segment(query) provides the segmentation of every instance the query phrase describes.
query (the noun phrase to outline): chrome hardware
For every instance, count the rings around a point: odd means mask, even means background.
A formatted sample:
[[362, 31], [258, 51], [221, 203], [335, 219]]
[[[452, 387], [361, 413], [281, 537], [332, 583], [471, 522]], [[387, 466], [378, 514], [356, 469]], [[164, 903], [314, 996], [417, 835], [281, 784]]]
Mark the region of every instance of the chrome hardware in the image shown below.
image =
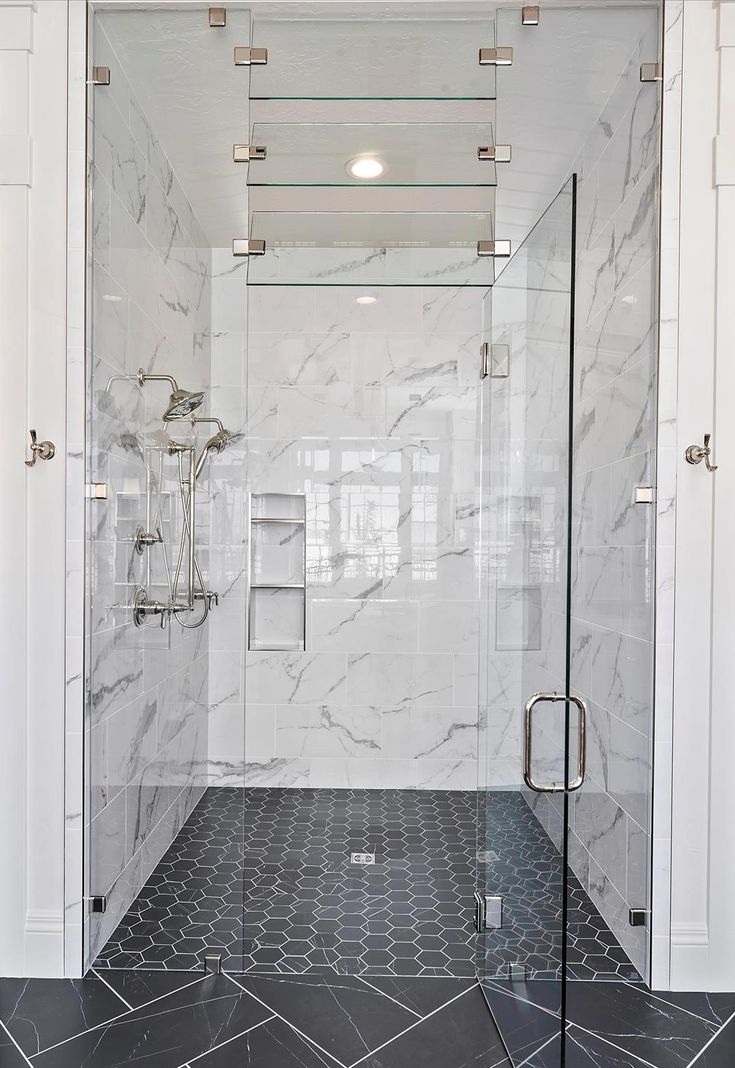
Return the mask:
[[154, 544], [159, 544], [163, 542], [163, 537], [160, 528], [154, 533], [147, 533], [142, 525], [139, 525], [136, 530], [134, 545], [135, 551], [139, 556], [143, 555], [146, 548], [151, 548]]
[[521, 962], [509, 962], [508, 967], [508, 978], [512, 981], [525, 982], [527, 978], [527, 966]]
[[[524, 706], [523, 778], [526, 784], [531, 790], [541, 793], [573, 792], [582, 786], [586, 773], [586, 727], [587, 711], [585, 701], [574, 695], [567, 696], [554, 692], [540, 692], [531, 696]], [[536, 783], [532, 776], [532, 761], [533, 757], [532, 746], [532, 714], [536, 705], [543, 702], [568, 701], [576, 705], [579, 713], [578, 726], [578, 765], [576, 778], [567, 784], [561, 783]]]
[[233, 147], [233, 162], [240, 163], [267, 159], [267, 147], [247, 144], [235, 144]]
[[475, 905], [474, 920], [476, 930], [481, 933], [490, 930], [500, 929], [503, 925], [503, 896], [487, 895], [475, 891], [474, 896]]
[[480, 375], [481, 379], [488, 377], [489, 373], [489, 360], [490, 346], [488, 342], [483, 342], [480, 349], [481, 365]]
[[483, 342], [480, 349], [481, 361], [480, 377], [484, 379], [489, 376], [495, 378], [509, 378], [509, 362], [510, 346], [503, 344], [491, 345], [487, 342]]
[[638, 927], [645, 926], [647, 921], [648, 911], [642, 908], [629, 908], [629, 925], [632, 927]]
[[85, 499], [92, 500], [106, 500], [108, 495], [108, 487], [106, 483], [97, 483], [95, 484], [87, 484], [85, 487]]
[[481, 48], [479, 51], [479, 65], [506, 66], [512, 65], [513, 60], [513, 47], [498, 47], [496, 48]]
[[234, 62], [236, 66], [266, 65], [268, 61], [268, 52], [266, 48], [241, 47], [234, 47]]
[[651, 486], [641, 486], [643, 485], [634, 487], [633, 498], [633, 504], [652, 504], [655, 500], [655, 487]]
[[226, 9], [223, 7], [210, 7], [208, 12], [209, 18], [209, 26], [212, 28], [220, 28], [226, 26]]
[[222, 972], [222, 958], [220, 953], [213, 951], [204, 953], [203, 963], [205, 972], [218, 974]]
[[265, 254], [266, 248], [266, 244], [265, 240], [259, 239], [233, 239], [232, 244], [232, 255], [237, 257], [242, 256], [261, 255]]
[[490, 241], [486, 240], [482, 240], [477, 242], [477, 257], [484, 257], [507, 258], [511, 256], [511, 242], [508, 240], [496, 240]]
[[352, 852], [350, 855], [350, 863], [356, 865], [367, 866], [371, 866], [375, 865], [376, 857], [375, 853], [369, 852]]
[[106, 86], [110, 85], [110, 68], [103, 66], [92, 66], [90, 73], [90, 77], [87, 83], [96, 86]]
[[704, 442], [703, 446], [695, 445], [690, 445], [685, 452], [685, 459], [689, 464], [696, 465], [704, 460], [707, 471], [714, 472], [718, 469], [718, 465], [711, 463], [712, 448], [710, 444], [712, 435], [709, 433], [704, 434]]
[[35, 429], [30, 429], [30, 436], [31, 439], [30, 448], [32, 455], [31, 459], [24, 461], [26, 466], [33, 467], [38, 459], [45, 460], [51, 460], [55, 455], [55, 445], [49, 440], [37, 442], [37, 433]]
[[662, 68], [660, 63], [656, 62], [642, 64], [640, 68], [640, 79], [641, 83], [658, 82], [662, 81]]
[[477, 155], [479, 161], [488, 161], [498, 163], [507, 163], [511, 162], [512, 150], [512, 145], [493, 145], [489, 146], [478, 146]]
[[525, 5], [522, 9], [522, 17], [521, 21], [523, 26], [535, 26], [539, 25], [539, 21], [540, 13], [538, 5]]
[[107, 897], [104, 895], [99, 895], [90, 897], [90, 911], [95, 914], [101, 914], [106, 912], [107, 904]]

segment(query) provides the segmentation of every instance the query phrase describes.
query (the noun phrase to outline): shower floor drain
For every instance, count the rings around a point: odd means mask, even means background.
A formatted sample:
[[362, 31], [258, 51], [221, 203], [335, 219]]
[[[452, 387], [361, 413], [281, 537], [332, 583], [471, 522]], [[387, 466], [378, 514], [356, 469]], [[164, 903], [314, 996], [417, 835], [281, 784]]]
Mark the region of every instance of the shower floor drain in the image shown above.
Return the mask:
[[495, 851], [489, 850], [477, 851], [477, 859], [479, 863], [494, 863], [498, 861], [498, 855]]
[[358, 865], [375, 865], [375, 853], [359, 852], [354, 852], [350, 854], [350, 863]]

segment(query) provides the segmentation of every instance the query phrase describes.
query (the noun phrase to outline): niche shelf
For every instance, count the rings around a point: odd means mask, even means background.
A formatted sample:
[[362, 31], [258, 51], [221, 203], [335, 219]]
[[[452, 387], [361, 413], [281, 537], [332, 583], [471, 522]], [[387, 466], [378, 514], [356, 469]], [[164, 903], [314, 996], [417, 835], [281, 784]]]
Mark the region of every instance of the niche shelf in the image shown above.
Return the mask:
[[252, 495], [250, 503], [251, 558], [250, 567], [248, 650], [301, 651], [306, 648], [306, 576], [305, 495], [268, 493]]

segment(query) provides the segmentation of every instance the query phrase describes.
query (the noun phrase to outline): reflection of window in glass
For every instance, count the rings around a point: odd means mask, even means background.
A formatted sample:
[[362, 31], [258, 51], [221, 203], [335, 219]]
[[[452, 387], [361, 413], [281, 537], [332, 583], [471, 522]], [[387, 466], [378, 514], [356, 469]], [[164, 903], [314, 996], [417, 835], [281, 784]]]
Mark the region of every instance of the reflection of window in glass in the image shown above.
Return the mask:
[[306, 549], [307, 584], [330, 584], [334, 579], [335, 564], [330, 543], [330, 499], [329, 486], [305, 483], [306, 493], [310, 494], [313, 510], [307, 532]]
[[438, 494], [435, 486], [424, 485], [413, 487], [411, 502], [411, 553], [412, 579], [420, 581], [437, 581], [438, 531]]
[[340, 528], [340, 552], [343, 556], [345, 577], [359, 577], [363, 576], [380, 577], [391, 574], [387, 563], [398, 553], [398, 529], [400, 509], [400, 488], [396, 486], [374, 486], [346, 485], [341, 487], [339, 520]]

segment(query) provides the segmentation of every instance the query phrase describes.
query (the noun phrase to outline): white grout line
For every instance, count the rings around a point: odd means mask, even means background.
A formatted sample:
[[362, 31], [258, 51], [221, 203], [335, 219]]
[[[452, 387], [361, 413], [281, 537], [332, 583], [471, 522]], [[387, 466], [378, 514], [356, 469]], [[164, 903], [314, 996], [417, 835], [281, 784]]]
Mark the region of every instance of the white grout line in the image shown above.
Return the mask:
[[725, 1029], [735, 1018], [735, 1011], [725, 1022], [715, 1034], [708, 1041], [697, 1054], [686, 1068], [689, 1068], [697, 1062], [702, 1055], [722, 1033]]
[[[83, 1035], [123, 1021], [131, 1014], [128, 1011], [117, 1015], [92, 1027], [74, 1034], [52, 1045], [41, 1050], [32, 1056], [34, 1057], [65, 1044]], [[137, 1007], [133, 1012], [138, 1012], [143, 1010], [156, 1003], [193, 986], [203, 981], [206, 976], [202, 975], [192, 982], [158, 997]]]
[[266, 1008], [298, 1035], [332, 1060], [341, 1068], [348, 1068], [343, 1063], [303, 1032], [287, 1019], [283, 1017], [264, 1001], [237, 982], [233, 975], [228, 973], [222, 973], [236, 986], [246, 994], [251, 997]]
[[133, 1007], [118, 991], [113, 988], [109, 982], [105, 979], [103, 975], [99, 974], [95, 969], [91, 969], [92, 974], [98, 978], [117, 998], [125, 1004], [129, 1011], [133, 1011]]
[[424, 1018], [414, 1010], [403, 1004], [393, 997], [372, 984], [360, 974], [355, 977], [357, 978], [368, 987], [382, 996], [387, 998], [406, 1011], [419, 1018], [420, 1019]]
[[186, 1064], [181, 1066], [181, 1068], [190, 1068], [197, 1061], [215, 1051], [220, 1049], [229, 1044], [236, 1041], [267, 1023], [276, 1018], [275, 1014], [270, 1016], [228, 1040], [206, 1050], [194, 1057]]
[[13, 1044], [20, 1054], [26, 1064], [31, 1065], [31, 1062], [14, 1038], [4, 1023], [0, 1019], [0, 1026], [5, 1032], [8, 1036]]
[[435, 1014], [448, 1006], [476, 987], [471, 986], [445, 1003], [434, 1010], [425, 1017], [421, 1018], [404, 1030], [368, 1053], [350, 1065], [349, 1068], [354, 1068], [375, 1054], [424, 1022]]
[[553, 1035], [538, 1047], [521, 1062], [518, 1068], [522, 1068], [526, 1065], [544, 1049], [557, 1039], [558, 1035]]

